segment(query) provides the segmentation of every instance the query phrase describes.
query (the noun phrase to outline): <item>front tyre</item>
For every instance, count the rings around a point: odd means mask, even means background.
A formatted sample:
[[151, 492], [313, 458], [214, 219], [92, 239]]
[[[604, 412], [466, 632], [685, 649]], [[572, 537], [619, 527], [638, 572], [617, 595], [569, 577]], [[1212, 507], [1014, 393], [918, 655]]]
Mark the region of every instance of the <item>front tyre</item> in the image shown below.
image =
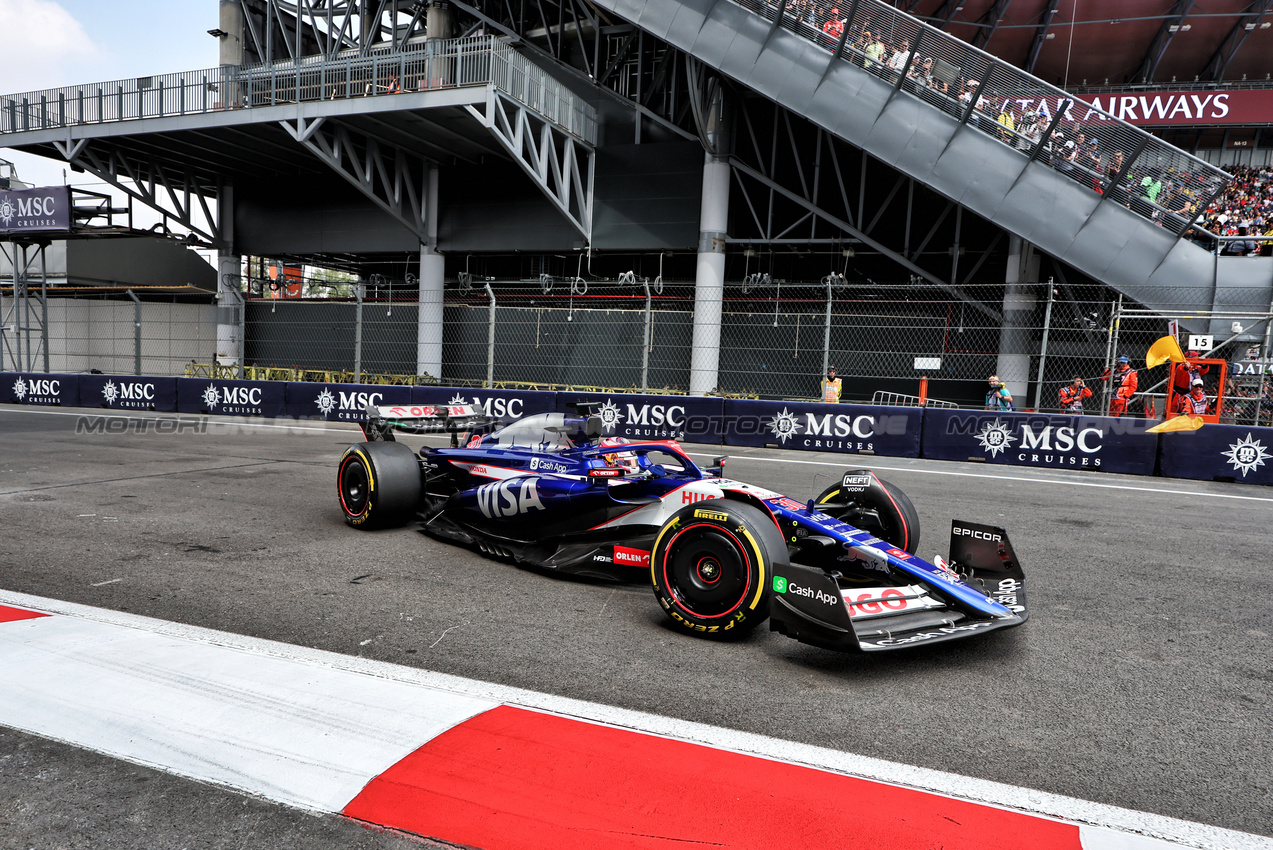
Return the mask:
[[742, 636], [768, 618], [774, 565], [786, 564], [786, 547], [770, 515], [752, 505], [724, 500], [713, 500], [682, 508], [663, 525], [651, 556], [651, 578], [655, 595], [663, 609], [682, 631], [714, 637]]
[[[920, 526], [917, 512], [909, 499], [900, 488], [868, 471], [856, 470], [845, 474], [846, 478], [852, 476], [859, 480], [848, 488], [843, 484], [831, 485], [815, 499], [815, 503], [823, 513], [857, 528], [866, 530], [897, 548], [913, 554], [917, 551], [920, 537]], [[869, 476], [870, 484], [864, 483]]]
[[419, 461], [409, 447], [397, 442], [364, 442], [349, 447], [341, 457], [338, 475], [338, 492], [341, 509], [348, 524], [363, 529], [396, 526], [407, 522], [416, 513], [421, 493], [421, 477]]

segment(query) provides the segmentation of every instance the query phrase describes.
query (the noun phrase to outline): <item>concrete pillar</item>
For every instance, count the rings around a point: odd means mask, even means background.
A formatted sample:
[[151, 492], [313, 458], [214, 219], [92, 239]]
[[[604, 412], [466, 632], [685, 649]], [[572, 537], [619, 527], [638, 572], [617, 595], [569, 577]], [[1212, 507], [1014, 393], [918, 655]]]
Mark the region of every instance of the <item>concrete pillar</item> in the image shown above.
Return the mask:
[[725, 246], [728, 212], [730, 169], [727, 161], [707, 154], [704, 165], [698, 255], [696, 277], [689, 392], [693, 394], [704, 394], [718, 388], [722, 305], [724, 292]]
[[427, 242], [420, 245], [420, 261], [418, 285], [417, 375], [427, 374], [440, 379], [442, 375], [443, 321], [444, 317], [443, 290], [445, 267], [444, 257], [437, 252], [438, 210], [438, 167], [432, 166], [429, 172], [425, 209]]
[[216, 362], [223, 365], [239, 365], [243, 360], [243, 341], [241, 335], [240, 312], [242, 300], [241, 291], [241, 257], [234, 250], [233, 186], [227, 184], [219, 187], [217, 199], [217, 212], [220, 241], [217, 247], [217, 342], [215, 356]]
[[1038, 299], [1036, 283], [1038, 279], [1039, 259], [1031, 244], [1024, 242], [1019, 236], [1011, 235], [1009, 241], [1009, 251], [1005, 277], [1006, 288], [1002, 306], [1003, 317], [996, 371], [1012, 395], [1019, 410], [1027, 405], [1030, 359], [1035, 350], [1033, 321]]
[[243, 66], [245, 48], [244, 41], [244, 18], [242, 8], [238, 0], [220, 0], [219, 9], [219, 29], [226, 34], [220, 38], [219, 52], [220, 56], [219, 65]]
[[428, 39], [443, 39], [452, 37], [454, 14], [450, 4], [441, 0], [435, 0], [427, 5], [426, 12], [426, 35]]
[[221, 101], [226, 107], [243, 105], [244, 93], [236, 75], [239, 68], [244, 64], [245, 52], [244, 34], [245, 30], [243, 12], [238, 0], [220, 0], [219, 9], [219, 29], [226, 34], [219, 38], [219, 63], [221, 67]]
[[239, 255], [219, 251], [217, 257], [218, 286], [217, 301], [217, 338], [215, 362], [221, 365], [239, 365], [243, 356], [243, 343], [239, 318], [241, 303], [238, 287], [241, 279], [241, 259]]

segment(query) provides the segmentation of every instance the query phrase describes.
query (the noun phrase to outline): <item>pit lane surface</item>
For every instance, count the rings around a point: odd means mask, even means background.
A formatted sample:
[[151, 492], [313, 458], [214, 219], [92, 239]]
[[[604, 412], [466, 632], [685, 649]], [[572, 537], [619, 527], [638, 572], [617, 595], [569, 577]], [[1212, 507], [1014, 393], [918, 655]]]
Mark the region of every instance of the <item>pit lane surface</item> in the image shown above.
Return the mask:
[[[761, 631], [739, 645], [688, 638], [667, 628], [648, 589], [569, 581], [519, 570], [403, 530], [361, 534], [343, 526], [334, 498], [334, 460], [358, 432], [315, 428], [185, 426], [185, 433], [76, 434], [74, 414], [0, 410], [0, 587], [366, 657], [888, 759], [1266, 835], [1273, 834], [1273, 800], [1269, 792], [1270, 692], [1267, 603], [1273, 583], [1263, 566], [1273, 493], [1253, 487], [864, 457], [911, 496], [924, 522], [923, 555], [945, 550], [951, 517], [1005, 525], [1027, 570], [1033, 619], [1023, 628], [975, 640], [876, 656], [840, 656]], [[95, 847], [113, 830], [120, 845], [238, 846], [246, 830], [272, 835], [271, 846], [390, 846], [401, 839], [324, 824], [254, 801], [248, 816], [229, 795], [6, 731], [0, 751], [0, 842], [44, 845], [33, 823], [79, 824]], [[835, 479], [853, 457], [750, 450], [733, 454], [729, 474], [804, 499]], [[174, 818], [162, 842], [137, 840], [137, 829], [161, 820], [154, 797], [132, 792], [142, 774], [165, 794], [204, 801], [192, 819]]]

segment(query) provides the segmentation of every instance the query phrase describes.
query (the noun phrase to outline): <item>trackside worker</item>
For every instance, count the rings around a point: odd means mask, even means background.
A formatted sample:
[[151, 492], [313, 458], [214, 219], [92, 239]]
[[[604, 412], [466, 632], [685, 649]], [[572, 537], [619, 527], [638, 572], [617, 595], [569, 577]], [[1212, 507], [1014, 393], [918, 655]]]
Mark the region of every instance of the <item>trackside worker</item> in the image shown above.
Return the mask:
[[[1114, 396], [1111, 400], [1109, 415], [1117, 417], [1126, 414], [1128, 407], [1138, 388], [1138, 378], [1136, 370], [1130, 368], [1130, 361], [1126, 354], [1118, 357], [1116, 370], [1113, 377], [1117, 388]], [[1106, 375], [1106, 380], [1110, 376]]]
[[1185, 395], [1176, 396], [1174, 414], [1179, 415], [1206, 415], [1209, 411], [1210, 401], [1206, 395], [1203, 381], [1199, 378], [1192, 381], [1190, 392]]
[[1000, 381], [998, 375], [993, 375], [988, 378], [989, 388], [985, 398], [985, 410], [1005, 410], [1010, 411], [1014, 410], [1013, 400], [1004, 383]]
[[837, 377], [837, 369], [833, 366], [829, 366], [827, 372], [826, 378], [822, 381], [822, 400], [827, 403], [839, 403], [842, 392], [842, 379]]
[[1059, 395], [1060, 404], [1062, 412], [1075, 413], [1083, 413], [1083, 400], [1092, 397], [1092, 390], [1086, 387], [1082, 377], [1075, 376], [1070, 386], [1060, 388]]
[[1198, 379], [1210, 371], [1210, 366], [1192, 362], [1201, 356], [1197, 350], [1190, 350], [1187, 354], [1187, 362], [1175, 364], [1173, 368], [1173, 390], [1176, 395], [1186, 395], [1190, 393], [1193, 380]]

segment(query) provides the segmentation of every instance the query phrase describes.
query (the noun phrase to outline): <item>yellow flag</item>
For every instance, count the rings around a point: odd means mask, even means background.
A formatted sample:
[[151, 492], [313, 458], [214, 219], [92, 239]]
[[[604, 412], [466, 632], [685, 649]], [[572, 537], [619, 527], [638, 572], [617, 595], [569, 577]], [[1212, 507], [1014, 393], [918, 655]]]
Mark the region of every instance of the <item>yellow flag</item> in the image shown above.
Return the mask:
[[1202, 416], [1185, 416], [1181, 415], [1165, 421], [1146, 430], [1146, 433], [1161, 433], [1183, 431], [1194, 431], [1205, 425]]
[[1186, 358], [1174, 336], [1165, 336], [1153, 342], [1146, 354], [1146, 368], [1152, 368], [1168, 361], [1179, 363], [1185, 362]]

